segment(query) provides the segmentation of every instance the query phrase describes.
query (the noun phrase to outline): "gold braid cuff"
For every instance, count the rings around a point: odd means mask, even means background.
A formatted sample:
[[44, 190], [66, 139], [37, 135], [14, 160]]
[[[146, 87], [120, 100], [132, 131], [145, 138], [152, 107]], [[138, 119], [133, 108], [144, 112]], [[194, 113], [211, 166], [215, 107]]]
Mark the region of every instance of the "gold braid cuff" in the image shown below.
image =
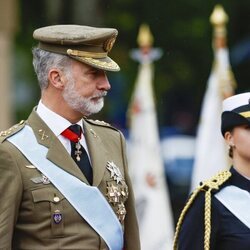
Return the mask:
[[187, 212], [193, 202], [200, 191], [202, 191], [206, 192], [205, 195], [204, 224], [205, 228], [204, 237], [204, 250], [208, 250], [210, 249], [210, 245], [211, 223], [211, 192], [213, 189], [217, 190], [223, 183], [231, 177], [231, 173], [228, 171], [224, 171], [220, 172], [215, 176], [211, 179], [202, 183], [199, 187], [194, 190], [186, 204], [183, 209], [178, 220], [175, 232], [174, 239], [173, 249], [176, 250], [178, 249], [178, 238], [182, 223]]

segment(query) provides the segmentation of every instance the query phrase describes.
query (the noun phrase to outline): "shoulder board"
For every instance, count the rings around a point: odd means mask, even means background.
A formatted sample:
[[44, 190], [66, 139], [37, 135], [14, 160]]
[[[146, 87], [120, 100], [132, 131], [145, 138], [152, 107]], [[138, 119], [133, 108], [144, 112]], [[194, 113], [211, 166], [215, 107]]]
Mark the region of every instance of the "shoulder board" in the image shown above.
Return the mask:
[[25, 125], [25, 121], [23, 120], [21, 121], [17, 124], [14, 125], [8, 129], [4, 131], [1, 131], [0, 134], [0, 143], [1, 143], [6, 139], [12, 135], [16, 133], [21, 130], [24, 126]]
[[118, 129], [117, 129], [110, 124], [103, 121], [98, 120], [86, 119], [84, 120], [89, 123], [94, 125], [106, 127], [111, 128], [118, 131]]
[[217, 174], [210, 179], [201, 183], [201, 185], [196, 189], [206, 191], [207, 189], [214, 190], [212, 189], [216, 190], [219, 189], [220, 186], [228, 180], [231, 176], [232, 175], [230, 171], [226, 170], [227, 171], [222, 171]]

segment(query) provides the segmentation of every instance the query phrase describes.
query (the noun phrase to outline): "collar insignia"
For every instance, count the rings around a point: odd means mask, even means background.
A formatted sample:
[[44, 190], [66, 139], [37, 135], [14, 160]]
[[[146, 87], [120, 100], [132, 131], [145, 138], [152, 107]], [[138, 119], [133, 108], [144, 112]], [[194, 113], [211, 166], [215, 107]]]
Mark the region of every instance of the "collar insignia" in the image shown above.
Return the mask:
[[38, 132], [41, 137], [41, 140], [44, 140], [49, 138], [49, 136], [45, 134], [45, 131], [41, 129], [40, 128]]
[[97, 135], [93, 129], [90, 129], [91, 134], [92, 133], [95, 138], [97, 138]]

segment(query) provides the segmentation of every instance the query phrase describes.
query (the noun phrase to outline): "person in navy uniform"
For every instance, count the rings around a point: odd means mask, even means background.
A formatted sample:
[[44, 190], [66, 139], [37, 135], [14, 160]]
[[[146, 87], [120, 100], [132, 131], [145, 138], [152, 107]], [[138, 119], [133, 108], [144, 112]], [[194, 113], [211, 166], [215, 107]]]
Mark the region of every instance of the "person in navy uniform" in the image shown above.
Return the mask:
[[229, 155], [232, 159], [233, 164], [229, 171], [225, 171], [221, 172], [210, 180], [204, 182], [191, 194], [180, 216], [176, 229], [174, 243], [174, 249], [183, 250], [199, 250], [203, 249], [230, 250], [250, 250], [250, 218], [249, 214], [250, 200], [250, 109], [250, 92], [239, 94], [228, 98], [223, 101], [223, 110], [221, 118], [221, 131], [229, 148]]

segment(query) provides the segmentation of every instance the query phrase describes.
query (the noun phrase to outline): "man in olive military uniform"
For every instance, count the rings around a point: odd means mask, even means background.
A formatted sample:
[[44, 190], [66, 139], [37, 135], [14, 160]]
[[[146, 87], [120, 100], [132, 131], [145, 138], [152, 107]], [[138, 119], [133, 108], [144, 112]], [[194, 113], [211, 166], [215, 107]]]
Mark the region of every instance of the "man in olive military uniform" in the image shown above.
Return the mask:
[[104, 122], [90, 120], [85, 117], [100, 111], [103, 106], [103, 99], [111, 87], [104, 71], [119, 71], [119, 67], [108, 55], [115, 41], [117, 34], [117, 29], [72, 25], [56, 25], [41, 28], [34, 31], [33, 37], [39, 42], [38, 47], [33, 49], [33, 63], [41, 90], [41, 99], [30, 115], [27, 121], [23, 121], [0, 134], [0, 191], [1, 195], [0, 210], [0, 249], [30, 249], [34, 250], [51, 249], [73, 249], [92, 250], [96, 249], [127, 250], [136, 250], [140, 249], [138, 228], [134, 205], [133, 192], [128, 174], [124, 137], [120, 131]]

